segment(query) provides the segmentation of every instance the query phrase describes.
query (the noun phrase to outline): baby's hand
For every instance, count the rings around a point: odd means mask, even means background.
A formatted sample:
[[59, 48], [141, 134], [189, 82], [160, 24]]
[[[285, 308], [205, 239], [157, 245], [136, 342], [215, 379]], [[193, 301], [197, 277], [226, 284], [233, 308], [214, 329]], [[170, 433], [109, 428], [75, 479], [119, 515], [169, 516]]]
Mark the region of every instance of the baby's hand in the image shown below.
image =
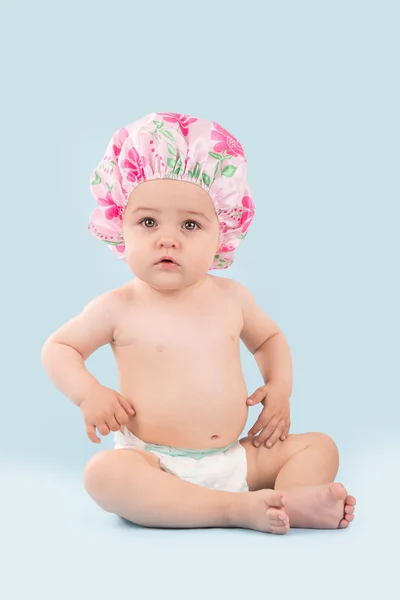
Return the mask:
[[99, 385], [92, 389], [82, 401], [79, 405], [85, 422], [87, 435], [92, 442], [99, 443], [102, 441], [96, 436], [96, 426], [101, 435], [108, 435], [111, 431], [118, 431], [122, 425], [128, 422], [130, 416], [135, 414], [135, 411], [130, 403], [117, 392], [104, 386]]
[[253, 445], [257, 447], [264, 442], [266, 447], [272, 447], [280, 437], [282, 442], [287, 436], [291, 425], [290, 418], [290, 397], [287, 389], [278, 382], [271, 382], [262, 386], [247, 399], [247, 404], [254, 405], [260, 402], [265, 405], [256, 422], [248, 433], [248, 437], [253, 437], [262, 429], [261, 433], [253, 440]]

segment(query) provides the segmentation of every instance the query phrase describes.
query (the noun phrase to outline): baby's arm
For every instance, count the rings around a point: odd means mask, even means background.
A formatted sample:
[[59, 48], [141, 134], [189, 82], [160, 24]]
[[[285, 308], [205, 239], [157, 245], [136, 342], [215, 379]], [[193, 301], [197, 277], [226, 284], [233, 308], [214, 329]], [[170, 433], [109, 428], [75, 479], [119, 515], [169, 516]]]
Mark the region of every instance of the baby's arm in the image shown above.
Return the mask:
[[85, 361], [97, 348], [112, 342], [118, 308], [121, 302], [115, 289], [96, 298], [89, 303], [80, 314], [73, 318], [57, 330], [46, 340], [41, 353], [42, 364], [55, 386], [75, 404], [79, 406], [86, 394], [101, 384], [88, 372], [85, 366]]

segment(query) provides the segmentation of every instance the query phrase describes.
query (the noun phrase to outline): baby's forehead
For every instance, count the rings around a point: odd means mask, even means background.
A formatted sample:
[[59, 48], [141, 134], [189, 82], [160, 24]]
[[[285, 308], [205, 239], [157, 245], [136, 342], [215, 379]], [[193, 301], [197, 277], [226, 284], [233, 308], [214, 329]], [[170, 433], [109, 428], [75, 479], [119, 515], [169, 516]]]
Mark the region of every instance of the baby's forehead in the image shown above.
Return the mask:
[[152, 208], [157, 211], [171, 214], [176, 211], [197, 211], [202, 212], [207, 216], [214, 214], [214, 205], [208, 193], [198, 185], [188, 182], [173, 180], [159, 179], [157, 180], [152, 180], [141, 183], [133, 190], [129, 197], [128, 204], [130, 210], [137, 210], [141, 207], [148, 208]]
[[176, 197], [200, 197], [209, 196], [207, 192], [198, 185], [190, 182], [171, 179], [160, 178], [160, 179], [147, 180], [138, 184], [131, 194], [131, 198], [140, 196], [145, 197], [160, 196], [160, 195]]

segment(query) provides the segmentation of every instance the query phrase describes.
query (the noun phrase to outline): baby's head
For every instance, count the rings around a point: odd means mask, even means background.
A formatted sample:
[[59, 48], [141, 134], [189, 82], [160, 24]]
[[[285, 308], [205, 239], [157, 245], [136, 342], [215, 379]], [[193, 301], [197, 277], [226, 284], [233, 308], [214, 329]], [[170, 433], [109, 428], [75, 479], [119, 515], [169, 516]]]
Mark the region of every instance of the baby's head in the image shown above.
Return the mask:
[[[194, 285], [205, 277], [220, 246], [220, 227], [211, 198], [206, 191], [192, 183], [174, 180], [159, 179], [145, 182], [138, 186], [130, 195], [123, 217], [123, 236], [125, 244], [126, 261], [132, 271], [138, 278], [159, 290], [172, 290]], [[169, 256], [178, 264], [172, 267], [158, 263], [163, 256]]]
[[[175, 113], [152, 113], [114, 133], [107, 147], [105, 155], [91, 175], [91, 190], [99, 205], [90, 213], [89, 232], [106, 243], [117, 257], [127, 262], [137, 277], [147, 277], [154, 272], [166, 282], [176, 281], [180, 277], [184, 277], [178, 287], [186, 281], [194, 281], [211, 269], [225, 269], [233, 263], [235, 251], [247, 234], [247, 230], [253, 218], [255, 209], [246, 175], [246, 160], [242, 146], [229, 132], [215, 122]], [[171, 254], [181, 266], [167, 271], [163, 267], [149, 268], [165, 254]], [[133, 213], [139, 206], [156, 209]], [[190, 210], [204, 215], [189, 215]]]

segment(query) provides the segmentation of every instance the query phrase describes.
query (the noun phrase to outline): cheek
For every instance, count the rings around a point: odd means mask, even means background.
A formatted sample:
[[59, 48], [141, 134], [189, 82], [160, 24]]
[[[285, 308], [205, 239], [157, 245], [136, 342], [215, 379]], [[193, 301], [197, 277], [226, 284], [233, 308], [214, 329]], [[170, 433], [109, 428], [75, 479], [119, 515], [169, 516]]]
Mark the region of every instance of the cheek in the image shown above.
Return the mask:
[[127, 227], [124, 231], [124, 236], [125, 244], [130, 247], [136, 247], [139, 245], [143, 244], [143, 236], [140, 235], [140, 231], [137, 230], [131, 227]]

